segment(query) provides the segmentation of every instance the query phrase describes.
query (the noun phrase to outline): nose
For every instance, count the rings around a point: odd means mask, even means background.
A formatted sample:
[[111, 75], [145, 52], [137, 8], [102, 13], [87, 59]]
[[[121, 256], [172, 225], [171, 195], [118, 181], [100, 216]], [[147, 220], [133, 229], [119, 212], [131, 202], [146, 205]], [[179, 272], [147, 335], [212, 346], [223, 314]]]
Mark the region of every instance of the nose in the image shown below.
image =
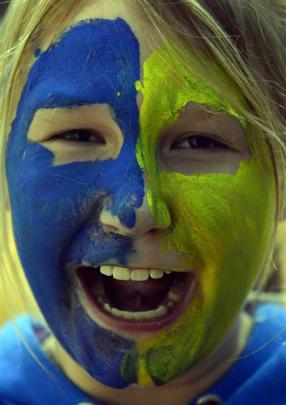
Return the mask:
[[[109, 206], [104, 207], [101, 212], [99, 219], [105, 231], [125, 236], [134, 237], [139, 237], [145, 234], [163, 231], [170, 227], [171, 219], [167, 204], [162, 200], [157, 199], [157, 204], [154, 198], [149, 198], [147, 203], [146, 192], [142, 204], [139, 208], [132, 208], [132, 201], [121, 200], [120, 209], [116, 212], [112, 212]], [[127, 215], [133, 215], [135, 217], [131, 227], [128, 223], [129, 221], [125, 221]], [[132, 199], [131, 195], [128, 199]]]

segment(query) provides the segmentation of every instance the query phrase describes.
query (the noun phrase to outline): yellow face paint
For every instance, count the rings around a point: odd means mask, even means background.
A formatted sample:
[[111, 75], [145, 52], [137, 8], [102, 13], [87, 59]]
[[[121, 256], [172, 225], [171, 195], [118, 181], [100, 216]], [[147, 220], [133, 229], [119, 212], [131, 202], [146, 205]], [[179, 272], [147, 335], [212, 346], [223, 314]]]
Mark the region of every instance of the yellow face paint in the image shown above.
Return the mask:
[[[137, 147], [137, 158], [146, 178], [147, 188], [147, 200], [157, 223], [164, 224], [172, 223], [171, 231], [162, 236], [161, 248], [175, 251], [188, 259], [189, 269], [195, 272], [197, 280], [196, 292], [188, 308], [182, 317], [166, 331], [158, 333], [152, 338], [137, 344], [137, 353], [131, 358], [127, 359], [122, 368], [123, 375], [127, 374], [127, 365], [136, 363], [137, 381], [142, 384], [164, 383], [186, 372], [189, 368], [216, 348], [222, 340], [236, 317], [251, 287], [262, 269], [270, 250], [275, 211], [275, 177], [268, 147], [263, 140], [258, 141], [258, 134], [253, 141], [249, 132], [248, 141], [252, 154], [251, 159], [241, 161], [238, 170], [234, 173], [208, 173], [189, 175], [173, 172], [163, 172], [159, 170], [156, 154], [160, 132], [168, 125], [176, 120], [184, 106], [190, 102], [205, 104], [216, 111], [226, 112], [243, 122], [233, 108], [206, 83], [199, 78], [190, 68], [186, 71], [172, 55], [172, 51], [165, 47], [151, 55], [144, 65], [143, 83], [137, 83], [137, 89], [142, 92], [143, 102], [140, 112], [140, 135]], [[231, 88], [225, 79], [225, 86]], [[234, 91], [234, 97], [240, 98]]]

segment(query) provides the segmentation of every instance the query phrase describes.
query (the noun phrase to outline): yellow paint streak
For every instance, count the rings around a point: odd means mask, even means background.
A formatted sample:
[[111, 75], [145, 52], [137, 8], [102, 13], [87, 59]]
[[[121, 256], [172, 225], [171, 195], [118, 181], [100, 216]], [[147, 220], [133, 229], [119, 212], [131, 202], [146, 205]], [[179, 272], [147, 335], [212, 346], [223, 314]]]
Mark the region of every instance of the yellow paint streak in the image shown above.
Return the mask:
[[146, 369], [145, 359], [141, 357], [139, 360], [138, 369], [138, 384], [143, 385], [153, 385], [154, 383], [152, 379]]

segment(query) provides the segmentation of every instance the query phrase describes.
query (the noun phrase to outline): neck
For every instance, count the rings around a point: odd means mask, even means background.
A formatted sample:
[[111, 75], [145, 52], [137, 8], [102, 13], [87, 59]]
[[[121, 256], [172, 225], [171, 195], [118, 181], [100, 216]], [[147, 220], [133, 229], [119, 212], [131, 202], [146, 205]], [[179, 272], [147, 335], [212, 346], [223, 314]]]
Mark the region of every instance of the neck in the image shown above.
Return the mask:
[[183, 376], [159, 387], [140, 386], [136, 384], [133, 384], [124, 389], [115, 389], [107, 387], [91, 377], [86, 371], [75, 362], [59, 344], [53, 336], [47, 339], [44, 345], [44, 349], [52, 360], [60, 367], [65, 375], [77, 386], [84, 392], [100, 401], [106, 405], [124, 405], [127, 403], [135, 403], [139, 405], [172, 405], [175, 403], [179, 405], [183, 405], [187, 404], [199, 394], [217, 381], [234, 363], [246, 345], [252, 325], [252, 321], [249, 315], [245, 313], [241, 313], [237, 319], [229, 333], [216, 351], [206, 358], [201, 361]]

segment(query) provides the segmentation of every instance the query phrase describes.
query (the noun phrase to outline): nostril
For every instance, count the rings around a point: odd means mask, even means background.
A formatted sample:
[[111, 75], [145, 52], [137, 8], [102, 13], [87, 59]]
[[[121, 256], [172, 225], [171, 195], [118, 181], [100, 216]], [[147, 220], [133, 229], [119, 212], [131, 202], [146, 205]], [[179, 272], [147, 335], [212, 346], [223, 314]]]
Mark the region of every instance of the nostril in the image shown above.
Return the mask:
[[146, 201], [144, 199], [142, 206], [131, 211], [133, 212], [131, 217], [130, 204], [125, 206], [125, 210], [118, 210], [114, 212], [110, 210], [110, 206], [105, 206], [100, 214], [99, 219], [103, 229], [107, 233], [113, 233], [131, 237], [140, 237], [143, 235], [154, 235], [166, 230], [170, 226], [169, 221], [164, 215], [158, 223], [157, 222]]
[[154, 235], [159, 234], [163, 231], [160, 229], [155, 227], [151, 229], [150, 229], [148, 233]]
[[104, 224], [103, 225], [103, 230], [106, 232], [111, 232], [115, 233], [119, 231], [117, 227], [112, 225]]

